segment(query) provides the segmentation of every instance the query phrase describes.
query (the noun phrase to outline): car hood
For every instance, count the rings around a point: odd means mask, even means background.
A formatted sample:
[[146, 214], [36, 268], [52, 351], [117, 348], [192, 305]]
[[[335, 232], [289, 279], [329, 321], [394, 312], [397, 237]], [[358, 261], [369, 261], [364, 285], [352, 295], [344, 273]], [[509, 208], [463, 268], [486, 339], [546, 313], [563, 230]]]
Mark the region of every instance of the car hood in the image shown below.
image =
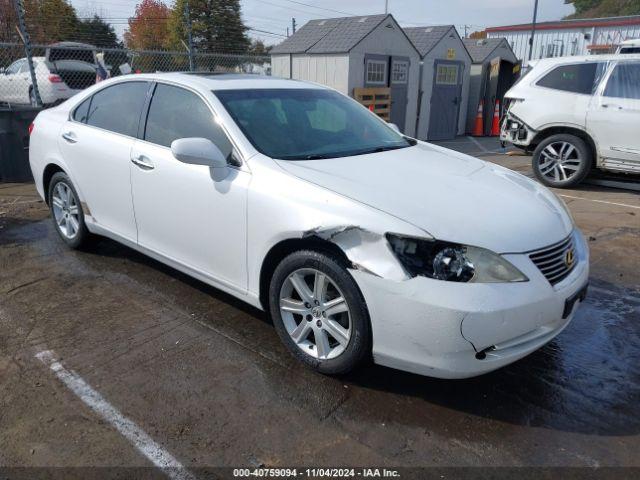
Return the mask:
[[298, 161], [275, 160], [285, 171], [299, 178], [328, 189], [413, 224], [438, 239], [483, 247], [501, 253], [525, 252], [554, 243], [569, 235], [574, 225], [561, 201], [546, 188], [521, 175], [499, 166], [429, 144], [420, 143], [413, 147], [373, 154], [330, 159]]

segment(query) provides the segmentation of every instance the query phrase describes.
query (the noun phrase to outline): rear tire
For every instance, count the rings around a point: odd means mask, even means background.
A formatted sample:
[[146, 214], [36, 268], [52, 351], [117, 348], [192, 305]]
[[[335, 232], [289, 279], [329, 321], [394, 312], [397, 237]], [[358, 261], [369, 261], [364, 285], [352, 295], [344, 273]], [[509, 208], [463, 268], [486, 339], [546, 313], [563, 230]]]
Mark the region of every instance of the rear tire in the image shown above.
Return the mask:
[[63, 172], [58, 172], [53, 175], [49, 184], [48, 201], [54, 225], [57, 232], [60, 237], [70, 248], [77, 249], [86, 244], [90, 236], [84, 220], [84, 215], [79, 197], [69, 177]]
[[371, 329], [367, 307], [357, 284], [338, 257], [330, 254], [307, 250], [293, 253], [283, 259], [276, 269], [270, 282], [269, 295], [270, 312], [278, 335], [294, 357], [318, 372], [331, 375], [344, 374], [355, 369], [371, 356]]
[[533, 154], [532, 163], [534, 174], [540, 182], [547, 186], [557, 188], [568, 188], [576, 186], [586, 178], [591, 170], [593, 159], [593, 153], [585, 141], [575, 135], [567, 134], [558, 134], [546, 138], [538, 145]]

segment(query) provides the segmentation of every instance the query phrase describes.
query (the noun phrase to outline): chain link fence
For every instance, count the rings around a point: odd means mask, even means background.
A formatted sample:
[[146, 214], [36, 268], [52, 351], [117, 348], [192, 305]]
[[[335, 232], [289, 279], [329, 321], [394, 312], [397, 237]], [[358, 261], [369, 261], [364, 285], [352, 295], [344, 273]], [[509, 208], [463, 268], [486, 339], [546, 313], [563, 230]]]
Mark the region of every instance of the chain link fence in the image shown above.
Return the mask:
[[106, 78], [140, 73], [194, 71], [222, 73], [223, 72], [271, 75], [270, 57], [266, 56], [206, 53], [194, 53], [191, 57], [187, 51], [140, 51], [125, 49], [96, 48], [90, 45], [71, 42], [58, 42], [50, 45], [31, 45], [31, 62], [33, 66], [33, 76], [25, 50], [25, 45], [21, 43], [0, 43], [0, 107], [51, 106], [60, 103], [90, 86]]

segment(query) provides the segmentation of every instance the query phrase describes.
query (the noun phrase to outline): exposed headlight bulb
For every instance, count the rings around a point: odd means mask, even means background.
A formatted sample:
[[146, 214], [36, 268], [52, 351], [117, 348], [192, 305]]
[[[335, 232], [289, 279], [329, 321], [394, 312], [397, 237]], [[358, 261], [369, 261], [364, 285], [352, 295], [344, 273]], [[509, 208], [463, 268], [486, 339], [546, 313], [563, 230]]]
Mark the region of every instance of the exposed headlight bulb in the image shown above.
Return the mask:
[[464, 282], [469, 281], [475, 275], [475, 269], [473, 263], [465, 256], [465, 252], [463, 248], [447, 247], [436, 254], [433, 260], [433, 264], [434, 276], [441, 280]]

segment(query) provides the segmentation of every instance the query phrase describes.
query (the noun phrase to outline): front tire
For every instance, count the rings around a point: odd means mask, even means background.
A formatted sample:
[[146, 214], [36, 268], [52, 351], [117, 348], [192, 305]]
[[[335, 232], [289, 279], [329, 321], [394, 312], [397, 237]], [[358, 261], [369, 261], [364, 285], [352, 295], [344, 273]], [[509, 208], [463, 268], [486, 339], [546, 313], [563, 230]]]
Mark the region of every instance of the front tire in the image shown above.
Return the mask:
[[370, 356], [371, 332], [369, 317], [365, 302], [357, 285], [339, 258], [331, 254], [312, 251], [298, 251], [283, 259], [272, 276], [269, 292], [270, 312], [277, 332], [284, 344], [297, 359], [320, 373], [332, 375], [350, 372], [362, 364]]
[[574, 135], [568, 134], [559, 134], [550, 136], [541, 142], [534, 151], [532, 162], [533, 171], [538, 180], [546, 186], [558, 188], [568, 188], [576, 186], [586, 178], [591, 169], [593, 158], [591, 150], [584, 140]]
[[79, 197], [69, 177], [64, 172], [58, 172], [53, 175], [49, 185], [48, 200], [55, 228], [61, 239], [71, 248], [77, 249], [87, 242], [90, 235], [84, 220], [84, 215]]

